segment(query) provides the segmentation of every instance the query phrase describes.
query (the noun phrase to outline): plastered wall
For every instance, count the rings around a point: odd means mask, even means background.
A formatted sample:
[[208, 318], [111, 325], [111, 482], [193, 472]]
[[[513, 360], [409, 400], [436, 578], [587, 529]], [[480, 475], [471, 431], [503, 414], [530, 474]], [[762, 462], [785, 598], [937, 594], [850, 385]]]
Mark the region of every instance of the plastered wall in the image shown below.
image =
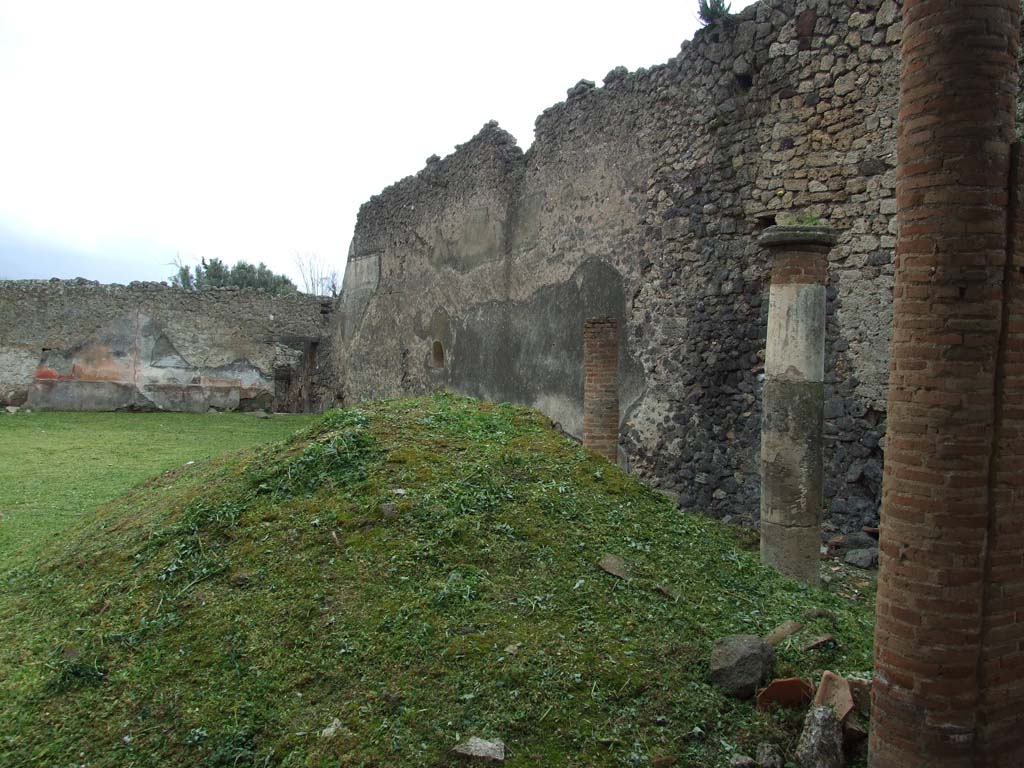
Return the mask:
[[303, 295], [274, 297], [255, 290], [219, 289], [197, 292], [177, 290], [160, 284], [103, 285], [85, 280], [0, 281], [0, 404], [64, 410], [156, 409], [194, 411], [269, 408], [284, 410], [310, 410], [327, 394], [317, 358], [326, 353], [325, 335], [331, 304]]
[[[577, 436], [582, 430], [582, 325], [589, 316], [620, 318], [621, 461], [689, 507], [749, 520], [757, 515], [757, 460], [769, 267], [755, 242], [759, 232], [786, 212], [814, 218], [841, 232], [829, 262], [826, 392], [826, 494], [830, 519], [838, 527], [853, 529], [877, 522], [891, 311], [898, 55], [901, 28], [898, 3], [888, 0], [764, 0], [726, 21], [704, 29], [668, 63], [631, 73], [613, 68], [599, 88], [583, 80], [536, 120], [536, 141], [525, 154], [493, 123], [445, 159], [431, 158], [420, 172], [391, 186], [362, 206], [354, 235], [332, 357], [346, 400], [446, 389], [535, 405]], [[443, 364], [434, 355], [438, 342], [444, 349]]]

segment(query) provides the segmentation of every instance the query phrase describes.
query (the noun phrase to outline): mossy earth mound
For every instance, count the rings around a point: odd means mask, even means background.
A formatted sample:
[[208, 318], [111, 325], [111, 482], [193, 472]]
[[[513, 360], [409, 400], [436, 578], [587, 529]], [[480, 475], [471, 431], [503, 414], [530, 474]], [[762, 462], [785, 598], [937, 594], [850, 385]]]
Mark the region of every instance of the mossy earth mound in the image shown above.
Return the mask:
[[[777, 675], [814, 675], [824, 668], [859, 674], [869, 670], [872, 606], [788, 582], [759, 564], [725, 525], [677, 511], [670, 502], [553, 430], [547, 419], [528, 409], [443, 396], [377, 403], [332, 413], [285, 442], [159, 478], [94, 514], [31, 569], [8, 573], [0, 583], [0, 766], [438, 766], [453, 763], [452, 747], [471, 736], [505, 741], [508, 766], [551, 766], [725, 765], [731, 755], [768, 740], [791, 752], [803, 713], [768, 711], [727, 698], [705, 681], [710, 648], [717, 638], [732, 633], [764, 634], [785, 620], [810, 617], [806, 635], [779, 645]], [[632, 578], [619, 579], [596, 566], [607, 553], [621, 557]], [[838, 641], [804, 652], [806, 637], [827, 632]]]

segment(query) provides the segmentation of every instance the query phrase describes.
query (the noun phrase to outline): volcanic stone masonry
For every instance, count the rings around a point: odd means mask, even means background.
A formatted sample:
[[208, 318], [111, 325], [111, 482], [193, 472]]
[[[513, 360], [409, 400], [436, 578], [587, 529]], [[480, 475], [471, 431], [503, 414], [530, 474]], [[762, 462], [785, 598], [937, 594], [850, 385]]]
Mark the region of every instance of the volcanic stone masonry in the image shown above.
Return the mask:
[[[701, 31], [668, 63], [631, 73], [615, 67], [600, 87], [583, 80], [537, 119], [535, 142], [525, 154], [493, 123], [445, 159], [432, 157], [418, 174], [395, 184], [362, 205], [351, 246], [342, 301], [335, 319], [334, 372], [347, 401], [443, 389], [536, 406], [577, 437], [583, 435], [583, 321], [604, 315], [619, 320], [620, 455], [627, 467], [692, 509], [751, 522], [758, 516], [759, 456], [769, 265], [757, 242], [760, 232], [791, 214], [826, 224], [841, 234], [828, 263], [824, 389], [824, 493], [829, 525], [851, 531], [878, 522], [895, 240], [895, 124], [900, 36], [899, 5], [891, 0], [765, 0]], [[443, 364], [434, 365], [435, 343], [444, 348]]]
[[257, 290], [219, 289], [191, 292], [156, 283], [105, 285], [83, 280], [0, 281], [0, 404], [66, 410], [156, 410], [195, 411], [269, 408], [294, 411], [317, 410], [334, 397], [321, 370], [331, 302], [299, 294], [275, 297]]
[[[892, 319], [893, 249], [896, 241], [895, 126], [902, 21], [896, 0], [763, 0], [702, 30], [667, 63], [631, 73], [616, 66], [599, 86], [583, 80], [537, 118], [534, 144], [525, 153], [493, 122], [446, 158], [430, 157], [422, 171], [395, 184], [362, 205], [350, 249], [342, 299], [325, 315], [314, 300], [218, 294], [182, 296], [157, 287], [117, 288], [0, 284], [0, 398], [19, 403], [35, 391], [43, 404], [74, 408], [85, 391], [98, 407], [245, 407], [268, 401], [310, 407], [445, 389], [536, 406], [576, 437], [584, 436], [583, 324], [588, 318], [613, 317], [618, 326], [619, 459], [625, 466], [688, 508], [751, 523], [757, 519], [769, 264], [756, 239], [771, 225], [819, 221], [840, 233], [828, 259], [823, 407], [825, 529], [850, 531], [878, 523]], [[84, 371], [102, 382], [66, 384]], [[94, 333], [108, 341], [87, 345]]]

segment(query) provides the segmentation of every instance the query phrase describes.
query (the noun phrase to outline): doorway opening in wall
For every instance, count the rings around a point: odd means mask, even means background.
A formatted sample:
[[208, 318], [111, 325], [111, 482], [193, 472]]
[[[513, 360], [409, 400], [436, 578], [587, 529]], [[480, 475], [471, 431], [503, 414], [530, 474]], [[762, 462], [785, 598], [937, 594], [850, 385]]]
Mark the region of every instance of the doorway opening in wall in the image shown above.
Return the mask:
[[432, 346], [432, 350], [431, 363], [433, 368], [443, 368], [445, 361], [445, 353], [443, 345], [441, 341], [435, 340]]
[[304, 343], [303, 348], [303, 361], [301, 393], [303, 413], [313, 413], [313, 377], [317, 364], [319, 341], [311, 340]]

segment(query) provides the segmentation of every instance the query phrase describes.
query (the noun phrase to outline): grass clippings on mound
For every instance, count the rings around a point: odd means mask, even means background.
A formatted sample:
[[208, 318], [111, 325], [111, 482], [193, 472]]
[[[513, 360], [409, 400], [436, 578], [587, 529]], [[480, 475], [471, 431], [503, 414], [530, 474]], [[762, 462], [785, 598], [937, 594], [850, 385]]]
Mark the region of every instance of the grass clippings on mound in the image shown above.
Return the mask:
[[[452, 764], [451, 747], [470, 736], [503, 739], [511, 766], [647, 766], [657, 757], [676, 757], [680, 766], [723, 766], [734, 752], [771, 740], [791, 752], [803, 713], [756, 711], [751, 703], [727, 699], [704, 680], [712, 642], [727, 633], [765, 633], [783, 621], [811, 616], [806, 630], [778, 647], [777, 675], [868, 672], [872, 606], [786, 581], [737, 547], [728, 527], [676, 511], [668, 501], [552, 430], [547, 420], [531, 410], [441, 395], [338, 411], [284, 443], [154, 482], [105, 508], [81, 526], [70, 545], [0, 582], [0, 703], [6, 722], [0, 741], [0, 765], [180, 766], [436, 766]], [[596, 566], [606, 553], [620, 557], [633, 578], [617, 579]], [[839, 642], [813, 651], [801, 651], [808, 638], [828, 632]]]

